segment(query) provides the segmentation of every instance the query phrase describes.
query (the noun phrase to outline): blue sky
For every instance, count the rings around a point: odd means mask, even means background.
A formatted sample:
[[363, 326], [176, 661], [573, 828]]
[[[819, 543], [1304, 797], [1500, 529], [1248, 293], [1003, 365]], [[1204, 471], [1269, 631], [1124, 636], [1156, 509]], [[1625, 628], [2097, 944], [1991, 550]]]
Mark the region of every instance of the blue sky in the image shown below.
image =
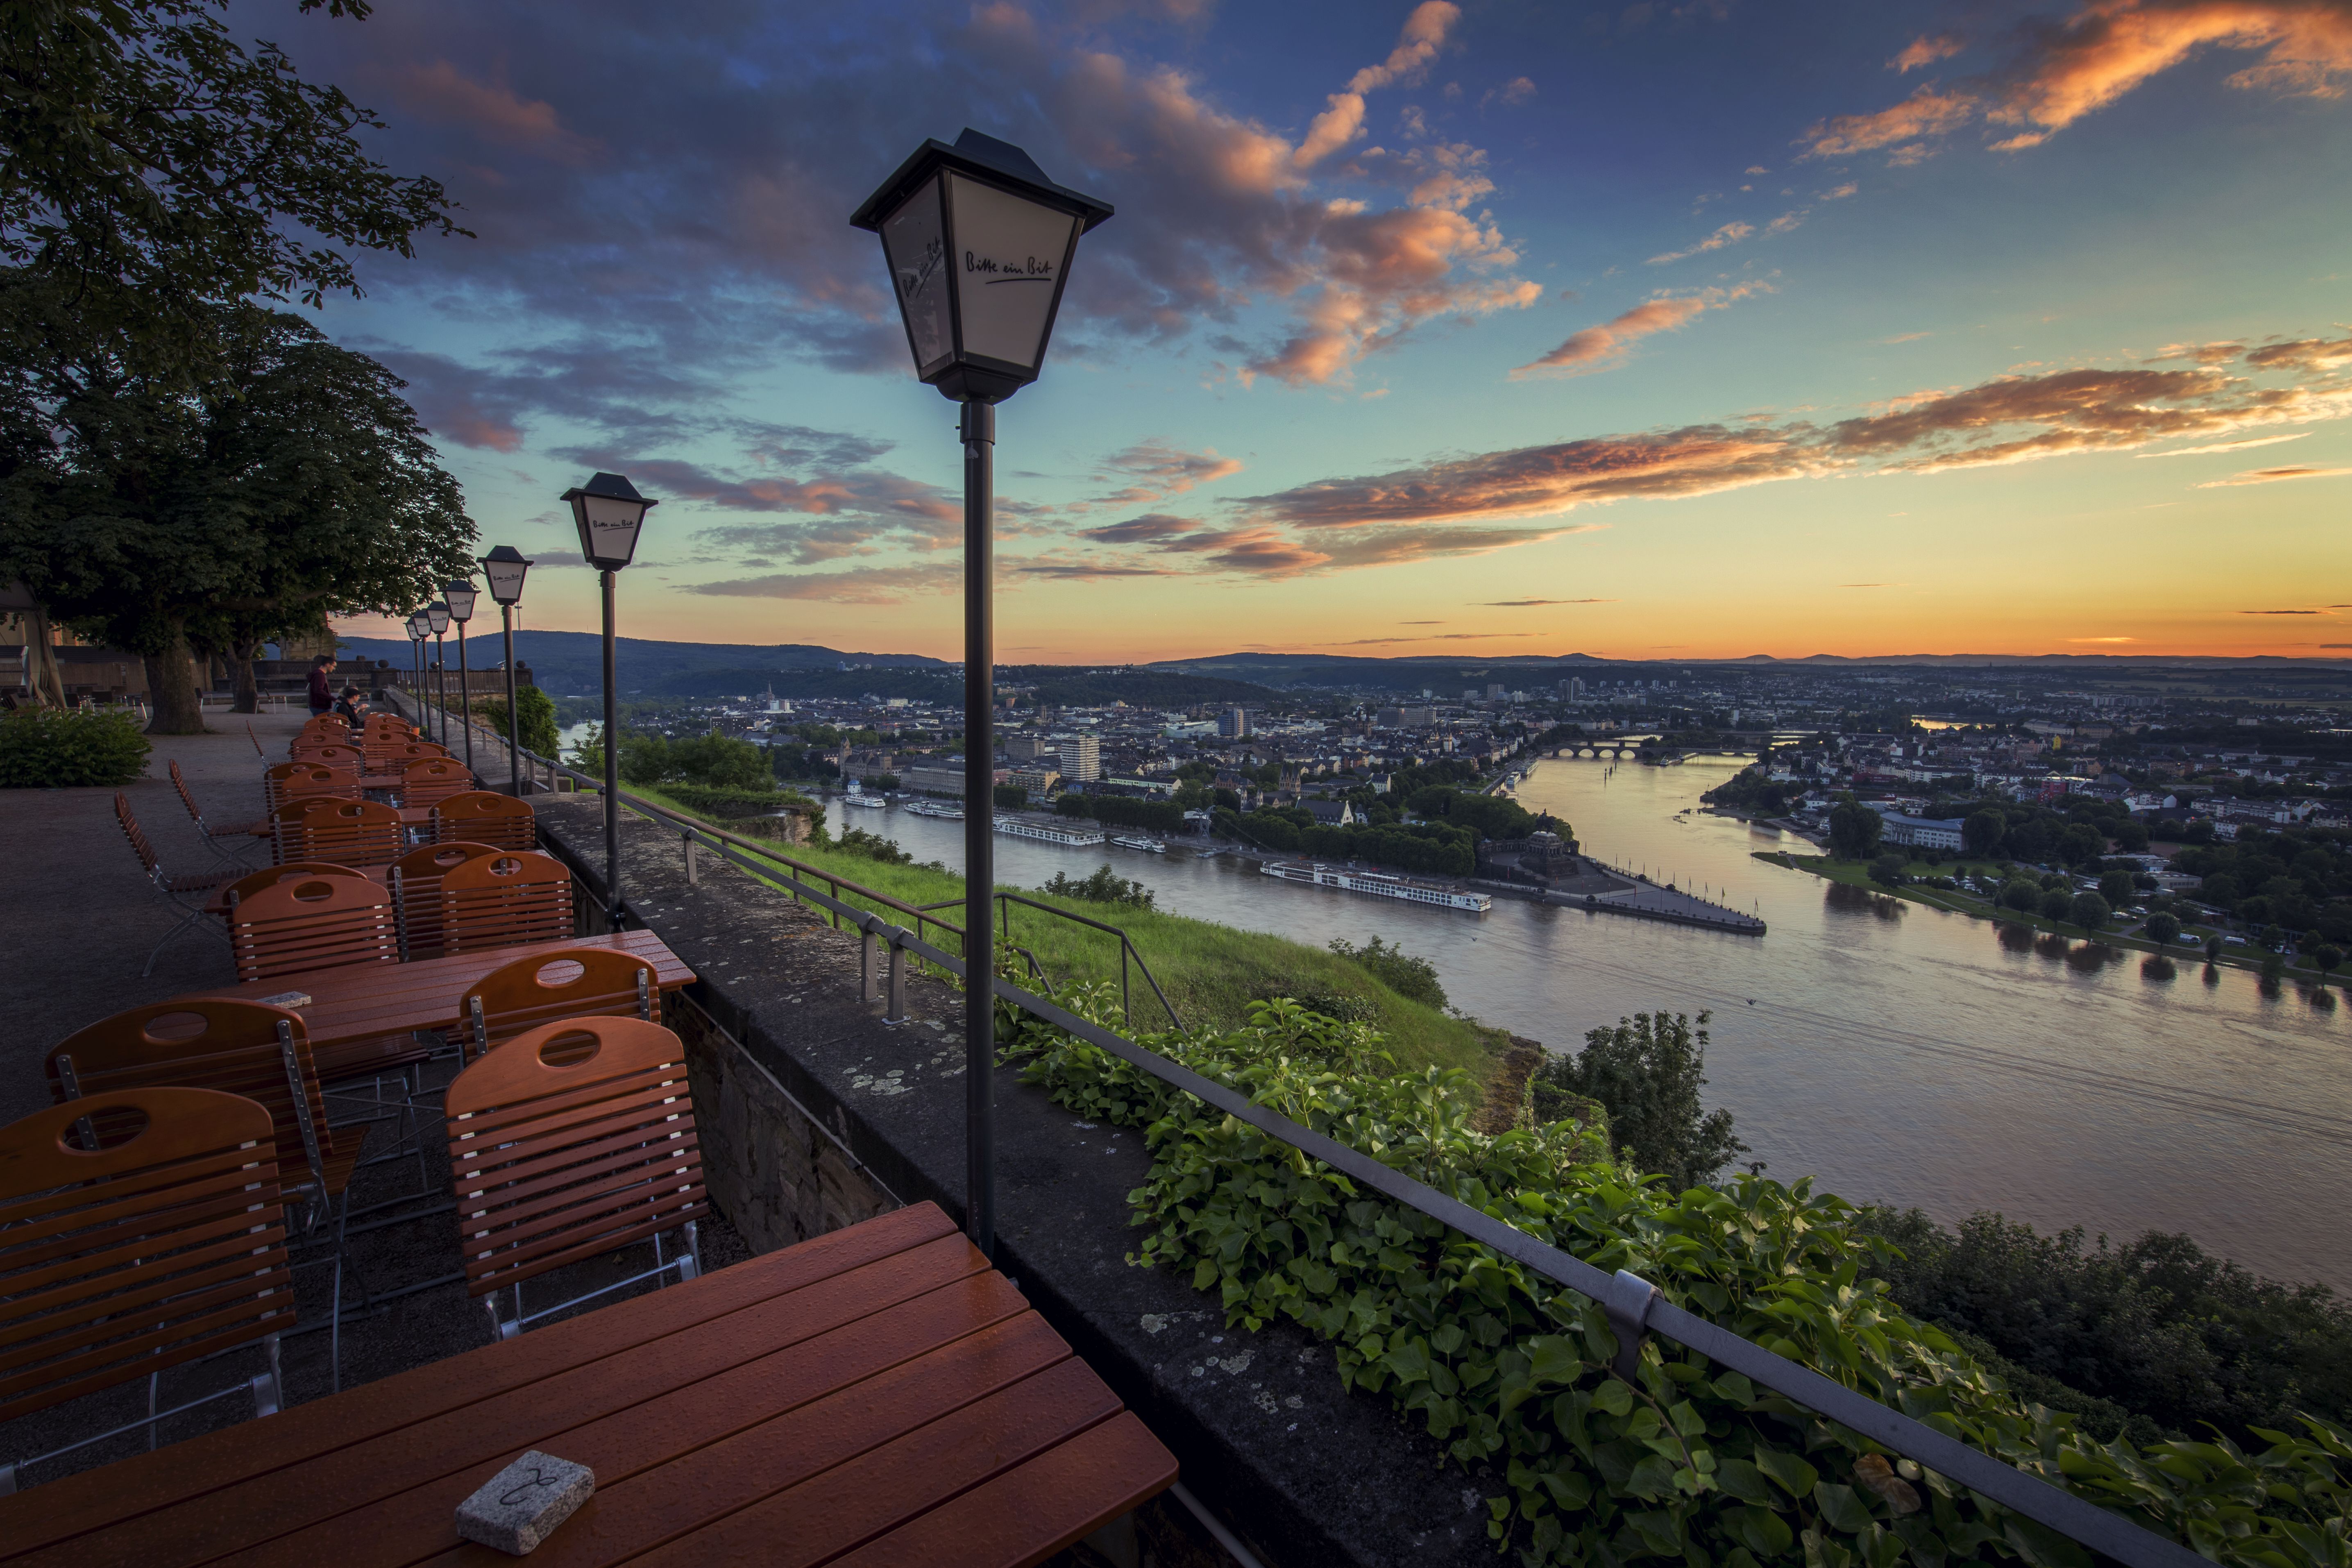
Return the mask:
[[1265, 647], [1374, 653], [2270, 652], [2341, 657], [2352, 648], [2347, 532], [2352, 400], [2352, 6], [2340, 0], [2095, 0], [2091, 5], [400, 5], [356, 24], [256, 2], [235, 17], [384, 116], [370, 144], [393, 168], [444, 180], [478, 235], [365, 263], [368, 299], [329, 307], [327, 330], [400, 370], [484, 532], [539, 556], [526, 622], [586, 630], [594, 599], [552, 498], [596, 467], [626, 472], [665, 502], [623, 594], [634, 634], [951, 654], [960, 641], [954, 410], [910, 378], [877, 244], [846, 214], [917, 142], [973, 126], [1026, 147], [1055, 177], [1115, 202], [1119, 215], [1082, 243], [1047, 374], [1001, 410], [1000, 652], [1007, 660], [1114, 661]]

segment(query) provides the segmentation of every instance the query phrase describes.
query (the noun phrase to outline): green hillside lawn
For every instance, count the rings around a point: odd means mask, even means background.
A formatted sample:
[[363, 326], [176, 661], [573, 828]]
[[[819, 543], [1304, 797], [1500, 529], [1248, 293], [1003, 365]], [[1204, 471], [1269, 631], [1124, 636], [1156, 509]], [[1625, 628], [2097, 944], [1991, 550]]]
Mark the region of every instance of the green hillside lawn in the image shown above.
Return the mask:
[[[1485, 1082], [1508, 1043], [1507, 1035], [1397, 995], [1349, 959], [1280, 937], [1132, 906], [1046, 900], [1126, 931], [1188, 1027], [1230, 1030], [1244, 1024], [1249, 1003], [1272, 995], [1353, 999], [1373, 1010], [1368, 1020], [1382, 1030], [1401, 1068], [1410, 1070], [1428, 1065], [1461, 1066]], [[1119, 944], [1108, 935], [1015, 904], [1012, 917], [1013, 943], [1033, 952], [1058, 991], [1074, 983], [1119, 982]], [[793, 858], [914, 906], [963, 898], [962, 877], [919, 866], [886, 864], [826, 844], [779, 847]], [[1144, 1032], [1166, 1027], [1166, 1016], [1139, 973], [1130, 972], [1134, 1026]], [[899, 912], [850, 895], [843, 901], [875, 910], [896, 923], [908, 923]], [[1073, 856], [1072, 875], [1090, 873], [1097, 863]], [[1376, 910], [1366, 910], [1365, 935], [1375, 931]], [[961, 909], [936, 911], [961, 926]], [[635, 791], [674, 805], [656, 789]], [[1035, 889], [1009, 889], [1038, 897]]]

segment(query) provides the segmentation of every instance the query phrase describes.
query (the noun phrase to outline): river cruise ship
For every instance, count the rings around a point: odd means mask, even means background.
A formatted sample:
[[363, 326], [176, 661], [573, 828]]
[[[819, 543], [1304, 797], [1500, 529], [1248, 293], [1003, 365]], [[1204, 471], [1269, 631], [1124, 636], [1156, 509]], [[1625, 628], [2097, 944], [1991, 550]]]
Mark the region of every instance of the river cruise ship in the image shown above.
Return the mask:
[[1111, 836], [1109, 842], [1115, 846], [1152, 854], [1165, 854], [1167, 847], [1164, 842], [1145, 836]]
[[1065, 826], [1060, 822], [997, 815], [993, 823], [995, 832], [1012, 837], [1071, 847], [1098, 847], [1106, 843], [1106, 835], [1098, 830]]
[[964, 812], [959, 807], [930, 800], [918, 800], [905, 805], [903, 809], [914, 816], [948, 820], [963, 820]]
[[1485, 893], [1462, 890], [1438, 883], [1386, 873], [1334, 868], [1318, 863], [1269, 862], [1262, 866], [1263, 874], [1286, 880], [1470, 912], [1485, 913], [1491, 909], [1492, 898]]

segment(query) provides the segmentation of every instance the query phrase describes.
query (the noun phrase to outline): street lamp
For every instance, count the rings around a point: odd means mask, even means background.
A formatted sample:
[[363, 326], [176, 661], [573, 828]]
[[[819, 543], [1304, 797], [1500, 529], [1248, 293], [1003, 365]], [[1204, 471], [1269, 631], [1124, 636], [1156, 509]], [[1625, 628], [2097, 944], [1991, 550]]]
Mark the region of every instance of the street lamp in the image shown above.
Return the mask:
[[527, 571], [533, 563], [510, 546], [499, 545], [481, 560], [493, 600], [500, 605], [506, 678], [511, 794], [520, 796], [520, 751], [514, 641], [513, 612], [520, 600]]
[[[471, 742], [470, 697], [470, 668], [466, 648], [466, 625], [470, 618], [478, 592], [468, 577], [446, 584], [445, 595], [451, 619], [457, 624], [460, 647], [460, 721], [464, 733], [465, 756], [468, 775], [472, 774], [473, 762]], [[445, 743], [446, 718], [445, 711]]]
[[918, 378], [963, 405], [960, 431], [965, 456], [965, 620], [966, 874], [965, 931], [967, 1125], [967, 1233], [984, 1256], [994, 1257], [992, 893], [993, 889], [992, 492], [993, 406], [1038, 377], [1079, 235], [1112, 216], [1111, 205], [1051, 182], [1024, 150], [967, 128], [953, 145], [928, 140], [851, 216], [851, 225], [880, 235]]
[[407, 619], [406, 627], [413, 645], [413, 660], [415, 678], [415, 695], [420, 717], [425, 714], [425, 667], [424, 643], [430, 631], [429, 623], [424, 611], [420, 609]]
[[425, 613], [435, 639], [435, 664], [436, 704], [440, 713], [440, 742], [446, 752], [447, 719], [446, 694], [446, 661], [442, 638], [452, 618], [449, 607], [444, 601], [434, 601], [426, 606]]
[[642, 497], [625, 476], [598, 472], [585, 485], [567, 490], [561, 499], [571, 504], [585, 563], [599, 570], [603, 616], [604, 742], [607, 912], [608, 929], [618, 931], [622, 913], [618, 839], [618, 743], [616, 713], [614, 574], [630, 564], [646, 511], [657, 502]]

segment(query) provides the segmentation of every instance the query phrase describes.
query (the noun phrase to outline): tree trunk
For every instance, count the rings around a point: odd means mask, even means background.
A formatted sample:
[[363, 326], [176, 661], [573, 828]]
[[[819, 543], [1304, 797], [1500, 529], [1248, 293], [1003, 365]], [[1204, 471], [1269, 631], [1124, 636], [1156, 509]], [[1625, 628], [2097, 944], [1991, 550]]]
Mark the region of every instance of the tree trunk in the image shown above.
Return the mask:
[[51, 639], [50, 621], [45, 610], [36, 608], [24, 616], [26, 641], [27, 676], [37, 704], [62, 710], [67, 707], [59, 666]]
[[242, 714], [257, 713], [257, 685], [253, 665], [257, 645], [251, 643], [239, 643], [232, 646], [227, 655], [232, 671], [234, 699], [231, 711]]
[[192, 734], [205, 732], [201, 707], [192, 667], [192, 652], [183, 626], [175, 621], [163, 654], [144, 658], [153, 714], [147, 732], [152, 734]]

